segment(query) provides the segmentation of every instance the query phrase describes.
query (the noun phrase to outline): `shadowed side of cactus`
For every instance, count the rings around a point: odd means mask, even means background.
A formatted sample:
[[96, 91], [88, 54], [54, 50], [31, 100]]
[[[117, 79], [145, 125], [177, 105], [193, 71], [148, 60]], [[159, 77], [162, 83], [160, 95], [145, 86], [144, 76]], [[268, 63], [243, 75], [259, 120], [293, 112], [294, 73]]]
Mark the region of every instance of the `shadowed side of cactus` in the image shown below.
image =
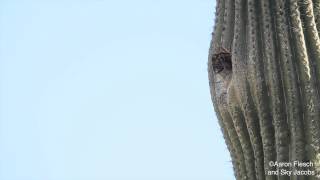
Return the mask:
[[[214, 31], [209, 52], [208, 71], [212, 99], [222, 132], [231, 157], [235, 175], [237, 180], [309, 180], [320, 179], [320, 38], [320, 0], [217, 0]], [[274, 163], [294, 163], [295, 161], [310, 164], [306, 168], [296, 165], [281, 167]], [[315, 174], [293, 174], [295, 172], [310, 172]], [[280, 174], [290, 170], [292, 174]]]

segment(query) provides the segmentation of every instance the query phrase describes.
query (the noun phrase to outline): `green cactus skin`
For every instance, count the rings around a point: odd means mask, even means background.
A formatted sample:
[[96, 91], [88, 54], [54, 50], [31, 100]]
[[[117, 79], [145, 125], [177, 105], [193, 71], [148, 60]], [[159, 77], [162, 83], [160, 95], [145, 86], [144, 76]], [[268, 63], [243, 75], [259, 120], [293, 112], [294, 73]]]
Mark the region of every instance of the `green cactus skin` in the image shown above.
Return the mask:
[[[235, 176], [237, 180], [313, 180], [320, 179], [320, 0], [217, 0], [214, 30], [209, 52], [208, 69], [210, 90], [213, 104], [225, 141], [231, 157]], [[313, 162], [313, 167], [300, 167], [292, 166], [283, 168], [270, 165], [270, 162], [295, 162]], [[309, 170], [313, 171], [315, 175], [267, 175], [271, 171], [277, 171], [283, 169], [290, 171], [302, 171]], [[231, 58], [231, 65], [225, 66], [226, 57]], [[219, 56], [226, 53], [226, 56]]]

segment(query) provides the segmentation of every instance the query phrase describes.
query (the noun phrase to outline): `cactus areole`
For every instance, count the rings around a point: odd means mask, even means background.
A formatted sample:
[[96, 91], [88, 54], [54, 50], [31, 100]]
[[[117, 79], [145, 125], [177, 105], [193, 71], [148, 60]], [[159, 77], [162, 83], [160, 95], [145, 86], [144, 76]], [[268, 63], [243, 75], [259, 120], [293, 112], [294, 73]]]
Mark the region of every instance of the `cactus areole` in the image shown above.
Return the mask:
[[313, 180], [320, 179], [320, 0], [217, 0], [216, 5], [215, 25], [210, 48], [208, 66], [210, 90], [215, 111], [228, 149], [231, 157], [235, 176], [237, 180]]

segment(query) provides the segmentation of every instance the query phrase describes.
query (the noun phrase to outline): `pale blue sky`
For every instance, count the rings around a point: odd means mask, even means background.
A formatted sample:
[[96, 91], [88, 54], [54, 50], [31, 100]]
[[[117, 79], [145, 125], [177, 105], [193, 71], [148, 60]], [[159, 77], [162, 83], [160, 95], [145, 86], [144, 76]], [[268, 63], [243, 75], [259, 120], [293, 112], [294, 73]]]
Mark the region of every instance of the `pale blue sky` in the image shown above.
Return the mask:
[[1, 0], [0, 8], [0, 180], [217, 180], [234, 180], [230, 159], [211, 104], [207, 75], [207, 55], [214, 18], [214, 0], [122, 0], [116, 1], [104, 0]]

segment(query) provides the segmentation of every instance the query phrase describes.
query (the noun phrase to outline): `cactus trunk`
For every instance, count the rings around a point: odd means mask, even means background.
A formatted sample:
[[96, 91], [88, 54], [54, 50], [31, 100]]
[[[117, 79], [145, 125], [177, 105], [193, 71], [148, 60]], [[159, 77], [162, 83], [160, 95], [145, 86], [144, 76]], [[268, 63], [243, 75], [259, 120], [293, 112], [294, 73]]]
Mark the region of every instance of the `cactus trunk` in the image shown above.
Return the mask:
[[[320, 30], [320, 0], [217, 0], [214, 31], [209, 52], [208, 71], [212, 99], [219, 123], [232, 160], [236, 180], [311, 180], [320, 179]], [[276, 163], [292, 163], [291, 166], [281, 167], [272, 165]], [[300, 167], [294, 164], [295, 161], [310, 164], [306, 167]], [[290, 175], [280, 172], [291, 171]]]

